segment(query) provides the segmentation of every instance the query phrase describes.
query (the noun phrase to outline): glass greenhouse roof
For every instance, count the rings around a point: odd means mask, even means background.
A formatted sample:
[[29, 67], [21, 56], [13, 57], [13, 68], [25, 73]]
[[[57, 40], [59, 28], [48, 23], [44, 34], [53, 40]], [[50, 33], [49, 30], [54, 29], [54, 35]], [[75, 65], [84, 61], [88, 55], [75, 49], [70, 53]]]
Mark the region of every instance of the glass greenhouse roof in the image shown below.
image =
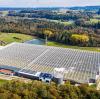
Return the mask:
[[71, 49], [67, 48], [51, 47], [41, 45], [37, 45], [21, 43], [13, 43], [9, 45], [8, 45], [4, 48], [0, 50], [0, 65], [3, 66], [11, 66], [15, 67], [20, 68], [20, 72], [25, 72], [25, 70], [33, 71], [42, 72], [53, 74], [54, 67], [55, 68], [65, 68], [64, 77], [65, 80], [70, 79], [68, 80], [73, 80], [82, 83], [84, 83], [89, 81], [89, 79], [95, 79], [96, 75], [99, 70], [100, 64], [100, 53], [98, 52], [87, 51], [83, 50]]

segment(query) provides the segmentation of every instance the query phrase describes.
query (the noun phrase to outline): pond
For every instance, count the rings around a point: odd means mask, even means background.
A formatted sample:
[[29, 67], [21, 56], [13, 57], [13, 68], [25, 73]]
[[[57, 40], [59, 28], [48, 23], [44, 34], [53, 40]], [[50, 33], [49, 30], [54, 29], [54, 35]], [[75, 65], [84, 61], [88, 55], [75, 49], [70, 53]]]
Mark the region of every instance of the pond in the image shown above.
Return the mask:
[[45, 44], [45, 40], [41, 39], [32, 39], [34, 40], [30, 40], [23, 43], [33, 44], [40, 45], [44, 45]]

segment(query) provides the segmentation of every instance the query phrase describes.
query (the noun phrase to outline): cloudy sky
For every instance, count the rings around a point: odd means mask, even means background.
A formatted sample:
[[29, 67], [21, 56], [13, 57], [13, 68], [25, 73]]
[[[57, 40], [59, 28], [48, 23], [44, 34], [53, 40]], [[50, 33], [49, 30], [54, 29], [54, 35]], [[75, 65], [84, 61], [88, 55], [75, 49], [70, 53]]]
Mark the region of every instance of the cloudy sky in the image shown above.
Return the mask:
[[52, 7], [56, 6], [54, 7], [61, 6], [65, 7], [66, 5], [66, 7], [73, 6], [89, 6], [96, 5], [100, 5], [100, 0], [0, 0], [0, 7], [50, 7], [54, 6]]

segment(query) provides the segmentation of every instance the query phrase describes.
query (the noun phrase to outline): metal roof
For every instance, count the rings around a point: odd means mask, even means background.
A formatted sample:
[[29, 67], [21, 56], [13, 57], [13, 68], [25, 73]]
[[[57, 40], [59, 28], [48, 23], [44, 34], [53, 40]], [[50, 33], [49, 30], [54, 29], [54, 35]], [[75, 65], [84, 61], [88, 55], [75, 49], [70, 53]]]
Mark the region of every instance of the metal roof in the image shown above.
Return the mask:
[[99, 70], [100, 62], [100, 53], [98, 52], [96, 52], [81, 50], [67, 48], [51, 47], [41, 45], [37, 45], [21, 43], [13, 43], [9, 45], [8, 45], [4, 48], [0, 50], [0, 65], [3, 66], [11, 66], [15, 67], [20, 68], [20, 72], [24, 72], [27, 70], [50, 73], [52, 74], [54, 70], [54, 68], [65, 68], [64, 79], [68, 80], [67, 79], [76, 81], [81, 83], [88, 82], [90, 78], [95, 79], [96, 75]]

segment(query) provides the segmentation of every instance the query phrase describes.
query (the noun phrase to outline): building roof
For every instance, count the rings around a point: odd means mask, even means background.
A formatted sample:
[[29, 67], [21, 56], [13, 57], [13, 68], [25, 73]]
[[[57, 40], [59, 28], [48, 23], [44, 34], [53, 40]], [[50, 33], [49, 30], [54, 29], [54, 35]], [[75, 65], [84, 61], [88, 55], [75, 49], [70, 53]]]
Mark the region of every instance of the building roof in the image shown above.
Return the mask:
[[0, 65], [3, 66], [10, 66], [20, 68], [20, 72], [31, 71], [43, 72], [52, 74], [55, 68], [65, 68], [64, 73], [64, 79], [67, 80], [67, 79], [76, 81], [81, 83], [88, 82], [90, 78], [95, 79], [97, 73], [99, 69], [100, 63], [100, 53], [98, 52], [91, 52], [83, 50], [71, 49], [67, 48], [51, 47], [41, 45], [37, 45], [21, 43], [13, 43], [9, 45], [8, 45], [4, 48], [0, 50]]
[[0, 46], [0, 49], [4, 48], [2, 47], [4, 46]]
[[12, 71], [3, 69], [0, 69], [0, 71], [1, 73], [12, 74]]

